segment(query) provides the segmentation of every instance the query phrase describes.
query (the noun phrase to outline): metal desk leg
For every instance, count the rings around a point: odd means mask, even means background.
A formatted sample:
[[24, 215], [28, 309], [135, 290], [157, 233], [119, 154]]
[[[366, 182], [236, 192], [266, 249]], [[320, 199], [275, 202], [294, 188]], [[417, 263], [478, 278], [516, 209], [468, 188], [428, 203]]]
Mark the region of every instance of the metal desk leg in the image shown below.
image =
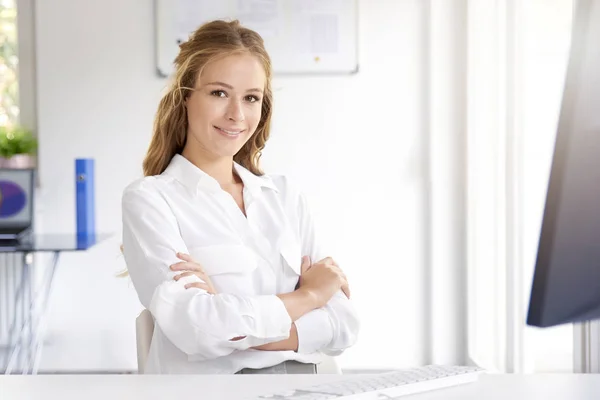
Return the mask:
[[15, 373], [30, 374], [37, 374], [45, 326], [45, 314], [47, 301], [51, 291], [53, 279], [58, 260], [59, 252], [53, 252], [50, 264], [43, 269], [43, 275], [39, 289], [35, 288], [35, 272], [39, 267], [34, 264], [33, 253], [2, 253], [2, 268], [5, 272], [4, 277], [0, 273], [0, 346], [0, 372], [7, 374]]
[[16, 327], [21, 325], [21, 321], [19, 321], [20, 296], [19, 287], [21, 286], [22, 266], [17, 263], [14, 257], [15, 253], [0, 253], [1, 266], [3, 274], [2, 279], [0, 279], [0, 293], [2, 293], [3, 300], [0, 309], [0, 317], [2, 329], [0, 332], [0, 341], [2, 353], [0, 368], [5, 371], [15, 352], [15, 345], [16, 337], [15, 333]]

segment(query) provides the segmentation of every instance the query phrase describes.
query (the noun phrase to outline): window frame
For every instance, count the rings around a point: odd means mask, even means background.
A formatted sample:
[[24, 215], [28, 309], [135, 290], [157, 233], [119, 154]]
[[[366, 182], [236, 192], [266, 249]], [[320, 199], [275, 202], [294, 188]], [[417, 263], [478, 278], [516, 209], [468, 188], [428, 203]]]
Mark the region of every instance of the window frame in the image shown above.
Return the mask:
[[17, 45], [19, 62], [18, 65], [19, 105], [19, 124], [31, 130], [34, 136], [37, 136], [37, 91], [36, 68], [36, 51], [35, 28], [35, 0], [16, 0], [17, 14]]

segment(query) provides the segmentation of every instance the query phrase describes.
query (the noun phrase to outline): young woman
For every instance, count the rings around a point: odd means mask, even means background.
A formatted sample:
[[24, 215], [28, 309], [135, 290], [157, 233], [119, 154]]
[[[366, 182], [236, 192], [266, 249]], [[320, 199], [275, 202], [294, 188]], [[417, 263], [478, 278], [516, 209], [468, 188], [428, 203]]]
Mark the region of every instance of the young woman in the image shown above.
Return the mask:
[[123, 193], [123, 250], [128, 270], [141, 302], [155, 318], [155, 330], [145, 371], [149, 373], [315, 373], [322, 354], [339, 355], [356, 341], [360, 323], [349, 299], [350, 292], [345, 275], [319, 242], [305, 199], [284, 177], [264, 175], [257, 163], [268, 139], [272, 112], [271, 63], [260, 36], [236, 22], [214, 21], [201, 26], [182, 46], [175, 61], [176, 71], [173, 83], [161, 101], [156, 115], [153, 136], [143, 165], [145, 177], [129, 185]]

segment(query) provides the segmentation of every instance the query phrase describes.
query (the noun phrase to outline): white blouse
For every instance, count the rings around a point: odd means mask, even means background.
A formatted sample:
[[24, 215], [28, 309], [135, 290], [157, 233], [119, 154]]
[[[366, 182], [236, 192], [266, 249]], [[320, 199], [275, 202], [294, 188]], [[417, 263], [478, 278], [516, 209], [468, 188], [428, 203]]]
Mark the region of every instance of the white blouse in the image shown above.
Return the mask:
[[[310, 363], [320, 363], [322, 354], [338, 355], [356, 342], [360, 324], [351, 301], [339, 290], [324, 307], [311, 311], [295, 321], [299, 343], [298, 351], [263, 351], [249, 348], [289, 338], [292, 321], [283, 303], [275, 294], [293, 292], [299, 279], [302, 256], [308, 255], [313, 263], [332, 255], [321, 247], [304, 196], [294, 189], [283, 176], [256, 176], [235, 162], [233, 167], [244, 183], [243, 196], [247, 217], [243, 214], [232, 196], [221, 188], [217, 181], [180, 155], [176, 155], [162, 175], [143, 178], [126, 187], [122, 199], [124, 256], [132, 281], [143, 306], [150, 310], [155, 320], [155, 329], [145, 371], [149, 373], [234, 373], [243, 368], [264, 368], [288, 360]], [[194, 275], [174, 281], [175, 272], [169, 269], [170, 265], [183, 261], [176, 257], [177, 252], [187, 253], [204, 268], [218, 293], [213, 295], [200, 288], [185, 289], [184, 284], [201, 280]], [[229, 340], [241, 336], [246, 337], [236, 341]]]

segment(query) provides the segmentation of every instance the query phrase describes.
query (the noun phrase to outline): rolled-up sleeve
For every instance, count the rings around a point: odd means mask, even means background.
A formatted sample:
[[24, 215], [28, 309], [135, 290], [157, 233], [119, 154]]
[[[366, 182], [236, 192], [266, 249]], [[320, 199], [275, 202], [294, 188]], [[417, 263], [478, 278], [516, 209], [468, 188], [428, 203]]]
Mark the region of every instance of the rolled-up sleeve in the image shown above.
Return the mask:
[[[150, 310], [161, 330], [172, 343], [186, 354], [193, 355], [195, 360], [211, 359], [227, 355], [237, 350], [243, 350], [259, 345], [288, 338], [292, 321], [282, 301], [274, 295], [241, 296], [229, 294], [210, 294], [204, 290], [196, 288], [185, 289], [184, 285], [191, 281], [202, 281], [194, 275], [177, 281], [172, 280], [176, 273], [170, 270], [170, 265], [182, 261], [176, 257], [176, 252], [189, 253], [180, 235], [176, 217], [167, 202], [146, 178], [131, 185], [124, 191], [122, 199], [123, 241], [125, 261], [132, 281], [142, 305]], [[230, 340], [238, 337], [245, 337], [240, 340]]]
[[[360, 321], [351, 300], [340, 290], [330, 300], [324, 307], [311, 311], [295, 321], [298, 334], [298, 353], [310, 353], [318, 351], [331, 356], [337, 356], [356, 343], [360, 327]], [[322, 240], [319, 236], [305, 196], [298, 192], [298, 208], [300, 228], [300, 233], [302, 244], [302, 254], [310, 256], [313, 263], [328, 257], [334, 258], [331, 254], [325, 253], [325, 247]]]
[[330, 317], [328, 312], [321, 308], [312, 311], [304, 315], [294, 322], [296, 326], [298, 334], [298, 353], [308, 354], [319, 351], [329, 345], [332, 341], [334, 332]]

